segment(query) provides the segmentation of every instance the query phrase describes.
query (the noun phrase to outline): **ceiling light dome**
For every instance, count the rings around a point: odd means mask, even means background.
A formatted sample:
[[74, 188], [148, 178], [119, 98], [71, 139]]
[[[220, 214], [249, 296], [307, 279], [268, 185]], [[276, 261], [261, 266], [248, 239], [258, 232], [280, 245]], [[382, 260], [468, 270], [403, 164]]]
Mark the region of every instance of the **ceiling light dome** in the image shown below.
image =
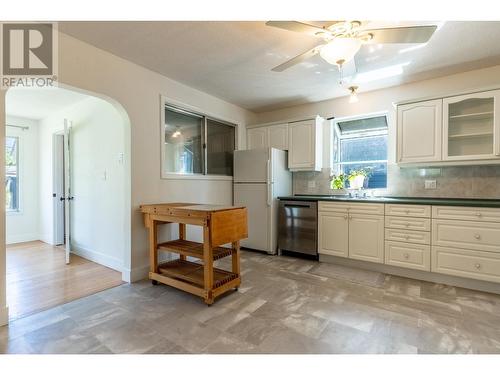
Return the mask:
[[336, 38], [320, 49], [320, 53], [321, 57], [331, 64], [337, 65], [341, 65], [351, 60], [354, 56], [359, 50], [361, 46], [361, 40], [356, 38]]

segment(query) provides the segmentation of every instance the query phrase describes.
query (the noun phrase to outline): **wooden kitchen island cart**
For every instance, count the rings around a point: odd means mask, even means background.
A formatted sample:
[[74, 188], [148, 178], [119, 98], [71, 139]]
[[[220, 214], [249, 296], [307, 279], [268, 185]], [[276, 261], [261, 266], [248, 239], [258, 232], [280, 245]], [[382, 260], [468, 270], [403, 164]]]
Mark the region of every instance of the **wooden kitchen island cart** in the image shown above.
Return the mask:
[[[140, 207], [144, 217], [144, 222], [149, 231], [150, 267], [149, 277], [155, 284], [159, 282], [185, 291], [203, 298], [206, 304], [211, 305], [216, 297], [231, 289], [236, 289], [241, 285], [240, 264], [240, 240], [247, 237], [247, 211], [246, 207], [193, 204], [189, 203], [144, 204]], [[179, 239], [158, 244], [158, 226], [166, 223], [179, 223]], [[186, 240], [186, 225], [194, 225], [203, 227], [203, 243], [194, 242]], [[214, 267], [214, 261], [228, 256], [232, 256], [232, 264], [231, 271], [222, 270]], [[176, 253], [180, 256], [175, 260], [159, 263], [158, 256], [161, 251]], [[231, 248], [221, 247], [227, 244], [231, 244]]]

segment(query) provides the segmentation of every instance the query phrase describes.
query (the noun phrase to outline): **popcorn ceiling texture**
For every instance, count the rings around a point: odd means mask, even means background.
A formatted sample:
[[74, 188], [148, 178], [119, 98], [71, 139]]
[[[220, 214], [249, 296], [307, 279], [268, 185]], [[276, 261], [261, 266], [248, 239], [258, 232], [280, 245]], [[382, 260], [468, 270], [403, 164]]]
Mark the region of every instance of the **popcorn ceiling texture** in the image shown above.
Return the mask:
[[[500, 166], [468, 166], [433, 168], [400, 168], [395, 165], [388, 165], [388, 189], [380, 189], [373, 191], [377, 195], [385, 195], [405, 197], [465, 198], [500, 199]], [[293, 172], [293, 194], [324, 194], [329, 195], [342, 192], [330, 190], [330, 168], [325, 168], [320, 172]], [[426, 179], [437, 180], [437, 189], [424, 189], [424, 183]], [[315, 181], [315, 188], [308, 188], [308, 184], [310, 180]]]

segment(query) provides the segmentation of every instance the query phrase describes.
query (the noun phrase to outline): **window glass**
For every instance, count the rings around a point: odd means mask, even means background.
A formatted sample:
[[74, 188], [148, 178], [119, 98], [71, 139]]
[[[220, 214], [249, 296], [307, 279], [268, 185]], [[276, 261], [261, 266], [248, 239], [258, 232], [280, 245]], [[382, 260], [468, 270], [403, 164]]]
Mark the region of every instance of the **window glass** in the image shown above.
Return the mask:
[[207, 174], [218, 175], [224, 175], [233, 176], [233, 154], [235, 147], [235, 127], [209, 119], [207, 119]]
[[339, 152], [335, 155], [337, 164], [341, 173], [349, 175], [352, 171], [363, 169], [368, 173], [364, 188], [374, 189], [375, 188], [387, 188], [387, 125], [385, 116], [380, 116], [376, 117], [341, 122], [337, 123], [338, 141]]
[[198, 116], [179, 112], [165, 108], [165, 144], [164, 167], [166, 171], [170, 173], [185, 173], [189, 174], [196, 173], [203, 173], [203, 154], [202, 143], [203, 118]]
[[5, 171], [6, 207], [6, 211], [15, 211], [19, 210], [19, 137], [6, 137], [6, 153], [5, 158], [6, 162]]

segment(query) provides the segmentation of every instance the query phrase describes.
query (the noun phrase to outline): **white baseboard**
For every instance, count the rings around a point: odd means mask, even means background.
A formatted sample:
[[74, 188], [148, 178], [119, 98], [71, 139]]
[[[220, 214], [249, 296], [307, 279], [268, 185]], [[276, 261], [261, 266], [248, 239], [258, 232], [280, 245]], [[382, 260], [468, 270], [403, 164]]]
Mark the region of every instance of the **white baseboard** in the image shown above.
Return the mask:
[[132, 269], [126, 269], [124, 268], [122, 272], [122, 280], [126, 282], [131, 283], [139, 281], [148, 278], [149, 274], [149, 265], [143, 265], [145, 266], [136, 267]]
[[122, 272], [123, 270], [123, 260], [113, 257], [91, 250], [87, 249], [80, 245], [72, 244], [72, 253], [94, 262], [115, 270]]
[[8, 233], [6, 236], [6, 245], [13, 244], [27, 242], [29, 242], [39, 240], [39, 236], [36, 232], [31, 234], [10, 235]]
[[3, 326], [8, 324], [9, 318], [9, 310], [8, 306], [3, 306], [5, 307], [0, 307], [0, 326]]

